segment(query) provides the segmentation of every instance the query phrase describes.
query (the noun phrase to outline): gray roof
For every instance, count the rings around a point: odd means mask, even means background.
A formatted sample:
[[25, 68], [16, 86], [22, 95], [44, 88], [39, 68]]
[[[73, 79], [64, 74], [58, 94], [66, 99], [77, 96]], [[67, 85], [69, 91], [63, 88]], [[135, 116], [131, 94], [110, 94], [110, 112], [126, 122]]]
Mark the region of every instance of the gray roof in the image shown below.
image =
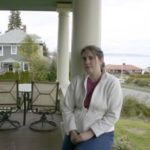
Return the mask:
[[6, 44], [11, 43], [21, 43], [21, 42], [25, 37], [27, 35], [23, 30], [19, 29], [15, 29], [13, 30], [9, 30], [11, 31], [7, 32], [4, 34], [0, 36], [0, 43]]
[[[24, 38], [28, 35], [27, 33], [20, 29], [13, 29], [15, 30], [11, 30], [7, 32], [2, 35], [0, 35], [0, 44], [17, 44], [21, 43]], [[43, 43], [40, 41], [40, 37], [39, 37], [35, 35], [30, 35], [34, 41], [38, 43]]]

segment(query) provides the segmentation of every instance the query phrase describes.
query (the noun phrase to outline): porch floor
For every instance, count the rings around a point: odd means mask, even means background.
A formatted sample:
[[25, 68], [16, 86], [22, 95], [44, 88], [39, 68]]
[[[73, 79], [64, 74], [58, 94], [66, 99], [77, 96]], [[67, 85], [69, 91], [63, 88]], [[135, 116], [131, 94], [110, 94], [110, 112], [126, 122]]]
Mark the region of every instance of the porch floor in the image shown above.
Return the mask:
[[40, 117], [40, 115], [34, 114], [30, 112], [27, 113], [26, 120], [26, 125], [23, 126], [23, 112], [18, 112], [20, 113], [14, 113], [11, 118], [20, 121], [21, 125], [22, 126], [18, 129], [14, 130], [0, 131], [0, 150], [60, 150], [61, 148], [62, 141], [62, 137], [60, 127], [60, 121], [62, 120], [61, 115], [58, 114], [54, 115], [54, 119], [57, 123], [58, 124], [58, 128], [57, 129], [50, 132], [41, 132], [33, 131], [30, 129], [29, 128], [30, 123], [34, 121], [34, 120], [38, 120]]

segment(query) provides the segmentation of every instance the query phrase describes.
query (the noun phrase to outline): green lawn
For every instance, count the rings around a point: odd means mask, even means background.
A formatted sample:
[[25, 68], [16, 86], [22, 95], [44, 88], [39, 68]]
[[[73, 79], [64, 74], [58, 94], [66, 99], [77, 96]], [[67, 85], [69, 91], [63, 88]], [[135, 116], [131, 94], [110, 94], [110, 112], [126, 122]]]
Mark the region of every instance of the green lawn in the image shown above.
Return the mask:
[[115, 139], [117, 139], [117, 140], [121, 138], [127, 137], [127, 140], [128, 138], [130, 145], [131, 143], [132, 149], [130, 150], [150, 150], [150, 122], [146, 122], [141, 120], [129, 119], [123, 119], [123, 118], [119, 120], [116, 125], [115, 135]]

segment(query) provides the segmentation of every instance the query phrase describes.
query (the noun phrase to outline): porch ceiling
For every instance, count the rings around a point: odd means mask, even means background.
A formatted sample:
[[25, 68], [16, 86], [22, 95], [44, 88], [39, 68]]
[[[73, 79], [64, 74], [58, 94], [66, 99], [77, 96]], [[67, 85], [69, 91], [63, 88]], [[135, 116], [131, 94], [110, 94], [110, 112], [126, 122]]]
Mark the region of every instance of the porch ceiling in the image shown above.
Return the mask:
[[39, 11], [37, 10], [42, 11], [56, 11], [57, 5], [57, 3], [72, 3], [73, 0], [0, 0], [0, 10], [24, 10]]

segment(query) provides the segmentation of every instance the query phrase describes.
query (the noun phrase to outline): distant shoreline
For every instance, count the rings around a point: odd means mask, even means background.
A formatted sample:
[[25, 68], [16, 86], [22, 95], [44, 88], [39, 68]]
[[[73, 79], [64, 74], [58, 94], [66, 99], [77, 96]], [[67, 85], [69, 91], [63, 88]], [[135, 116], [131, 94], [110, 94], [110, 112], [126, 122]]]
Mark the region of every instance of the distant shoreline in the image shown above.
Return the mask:
[[132, 57], [150, 57], [150, 54], [136, 54], [122, 53], [105, 53], [106, 56], [122, 56], [127, 57], [125, 56]]

